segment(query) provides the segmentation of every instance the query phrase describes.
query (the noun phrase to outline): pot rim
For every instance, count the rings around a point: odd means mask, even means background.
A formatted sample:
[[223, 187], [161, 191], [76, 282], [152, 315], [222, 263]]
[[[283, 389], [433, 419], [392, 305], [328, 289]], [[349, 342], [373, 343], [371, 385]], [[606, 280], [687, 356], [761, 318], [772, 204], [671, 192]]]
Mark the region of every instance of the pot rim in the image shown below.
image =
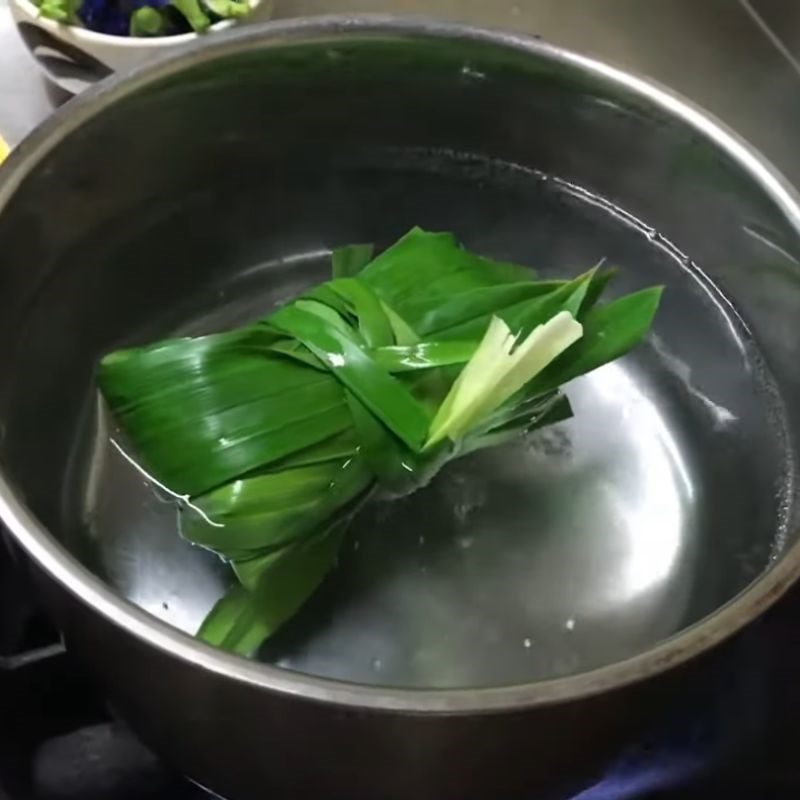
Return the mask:
[[[800, 540], [739, 594], [704, 619], [636, 656], [579, 674], [525, 684], [480, 688], [434, 689], [388, 688], [347, 683], [296, 673], [229, 654], [201, 642], [159, 620], [120, 596], [79, 562], [43, 527], [12, 488], [0, 469], [0, 518], [19, 543], [47, 574], [85, 604], [142, 641], [196, 667], [265, 690], [341, 706], [413, 714], [454, 714], [497, 713], [577, 700], [636, 683], [677, 666], [713, 647], [757, 617], [784, 593], [800, 573]], [[746, 172], [773, 201], [800, 236], [800, 198], [785, 178], [744, 140], [693, 103], [654, 82], [599, 61], [523, 35], [499, 32], [462, 24], [387, 15], [335, 15], [266, 23], [216, 36], [180, 54], [134, 71], [126, 80], [112, 76], [58, 110], [17, 147], [0, 170], [0, 213], [24, 178], [49, 151], [85, 121], [143, 86], [219, 55], [300, 43], [336, 41], [343, 37], [401, 39], [418, 38], [457, 40], [508, 49], [567, 65], [622, 88], [680, 120], [724, 152]]]

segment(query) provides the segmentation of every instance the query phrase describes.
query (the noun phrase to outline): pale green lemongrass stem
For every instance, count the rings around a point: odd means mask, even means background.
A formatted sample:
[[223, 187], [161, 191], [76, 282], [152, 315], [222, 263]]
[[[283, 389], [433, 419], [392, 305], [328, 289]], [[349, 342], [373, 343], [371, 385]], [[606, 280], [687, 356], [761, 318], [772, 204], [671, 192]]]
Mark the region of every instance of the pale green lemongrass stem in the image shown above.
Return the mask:
[[561, 311], [545, 323], [537, 327], [515, 348], [516, 338], [503, 320], [494, 316], [480, 345], [451, 388], [432, 423], [426, 447], [431, 447], [445, 438], [458, 441], [486, 416], [494, 411], [583, 335], [583, 328], [568, 311]]

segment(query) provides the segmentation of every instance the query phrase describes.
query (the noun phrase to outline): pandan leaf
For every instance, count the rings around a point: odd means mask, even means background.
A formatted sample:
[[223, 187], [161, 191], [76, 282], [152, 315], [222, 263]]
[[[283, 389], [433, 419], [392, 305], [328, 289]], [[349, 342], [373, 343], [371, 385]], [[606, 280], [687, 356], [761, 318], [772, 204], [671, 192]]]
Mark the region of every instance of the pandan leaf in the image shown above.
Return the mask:
[[465, 438], [459, 446], [458, 452], [460, 456], [479, 450], [503, 445], [541, 428], [572, 418], [573, 414], [568, 398], [559, 392], [554, 392], [549, 395], [513, 408], [505, 413], [499, 412], [491, 416], [486, 424]]
[[369, 466], [372, 473], [383, 488], [398, 493], [406, 490], [413, 485], [417, 470], [417, 457], [382, 424], [369, 411], [359, 398], [348, 391], [347, 398], [353, 420], [354, 427], [360, 445], [359, 454]]
[[398, 346], [382, 347], [371, 351], [371, 355], [377, 364], [392, 373], [399, 373], [424, 369], [430, 369], [465, 363], [471, 358], [477, 347], [477, 341], [461, 341], [425, 342], [409, 346]]
[[342, 462], [330, 461], [238, 479], [192, 501], [192, 505], [184, 510], [182, 531], [185, 537], [198, 544], [211, 548], [224, 555], [250, 550], [255, 551], [284, 545], [292, 540], [315, 532], [339, 509], [344, 508], [372, 484], [374, 477], [361, 457], [351, 457]]
[[424, 335], [438, 336], [446, 331], [478, 321], [478, 329], [485, 328], [491, 316], [500, 316], [503, 309], [511, 308], [537, 297], [549, 294], [564, 285], [564, 281], [545, 281], [537, 282], [527, 281], [480, 288], [454, 294], [450, 300], [432, 302], [426, 298], [422, 298], [412, 313], [419, 317], [418, 330]]
[[251, 655], [270, 634], [270, 618], [265, 611], [266, 606], [256, 599], [252, 592], [240, 584], [236, 584], [217, 602], [205, 618], [195, 635], [200, 639], [219, 648], [247, 656]]
[[315, 316], [326, 323], [325, 327], [329, 327], [335, 330], [337, 334], [344, 337], [362, 348], [368, 344], [358, 330], [351, 326], [343, 315], [333, 308], [317, 300], [309, 300], [302, 297], [290, 306], [291, 311], [299, 310]]
[[583, 319], [584, 333], [582, 340], [571, 349], [569, 353], [558, 359], [530, 383], [529, 391], [539, 393], [551, 390], [618, 358], [640, 343], [652, 324], [662, 293], [662, 287], [653, 287], [624, 297], [593, 309]]
[[299, 610], [333, 567], [347, 527], [347, 521], [336, 523], [322, 534], [287, 547], [264, 559], [252, 590], [239, 585], [232, 588], [214, 607], [202, 624], [196, 635], [201, 639], [220, 648], [247, 655], [257, 648], [263, 640], [276, 631]]
[[252, 327], [241, 333], [166, 341], [158, 346], [120, 351], [102, 359], [98, 376], [99, 384], [115, 416], [148, 471], [179, 494], [196, 495], [300, 451], [322, 440], [347, 430], [351, 424], [341, 385], [330, 373], [313, 370], [290, 359], [271, 355], [268, 347], [277, 337], [265, 329]]
[[271, 469], [275, 470], [314, 465], [331, 461], [343, 462], [357, 453], [359, 445], [354, 428], [350, 426], [343, 431], [278, 460], [272, 463]]
[[418, 334], [388, 305], [381, 301], [382, 306], [388, 317], [394, 333], [396, 344], [399, 346], [408, 346], [416, 344], [420, 341]]
[[339, 278], [356, 277], [373, 258], [374, 250], [374, 244], [354, 244], [335, 249], [332, 254], [332, 278]]
[[599, 300], [602, 294], [618, 272], [615, 268], [600, 269], [599, 265], [589, 272], [592, 276], [590, 284], [587, 289], [577, 317], [580, 321], [594, 306]]
[[292, 306], [286, 306], [271, 316], [271, 324], [283, 331], [296, 337], [332, 370], [332, 374], [360, 399], [389, 428], [412, 449], [420, 450], [427, 434], [429, 419], [425, 410], [401, 384], [373, 361], [366, 352], [340, 333], [337, 329], [314, 316]]
[[[547, 282], [548, 291], [533, 296], [527, 300], [502, 307], [497, 314], [515, 334], [525, 336], [536, 327], [547, 321], [561, 311], [567, 311], [573, 316], [577, 318], [591, 285], [596, 278], [596, 272], [592, 270], [570, 281], [556, 282]], [[458, 338], [462, 339], [480, 335], [485, 331], [490, 319], [486, 314], [474, 318], [470, 321], [434, 334], [437, 340]]]
[[492, 287], [500, 283], [512, 283], [534, 279], [534, 273], [525, 267], [489, 260], [462, 249], [451, 233], [428, 233], [416, 228], [378, 256], [358, 276], [375, 290], [382, 300], [404, 319], [413, 330], [419, 331], [420, 316], [419, 301], [421, 294], [426, 298], [428, 306], [450, 300], [454, 294], [479, 288]]
[[346, 303], [350, 312], [358, 322], [358, 329], [367, 347], [373, 348], [393, 345], [395, 341], [393, 328], [383, 305], [375, 293], [363, 282], [350, 278], [332, 280], [328, 285], [332, 291], [339, 295]]
[[[147, 468], [159, 480], [180, 494], [197, 495], [246, 473], [266, 466], [347, 429], [350, 425], [349, 414], [339, 382], [315, 371], [305, 385], [291, 385], [292, 378], [283, 364], [262, 357], [259, 369], [253, 370], [251, 360], [243, 356], [237, 362], [241, 368], [232, 381], [227, 380], [231, 373], [226, 367], [219, 371], [209, 368], [200, 373], [176, 368], [169, 392], [159, 383], [153, 386], [141, 383], [141, 403], [128, 407], [115, 406], [115, 415]], [[250, 378], [251, 384], [242, 384], [238, 392], [231, 391], [243, 374]], [[254, 387], [260, 387], [264, 396], [252, 398]], [[286, 376], [290, 382], [284, 388], [279, 381]]]
[[332, 255], [334, 278], [310, 290], [258, 322], [226, 333], [170, 340], [108, 354], [100, 363], [97, 381], [135, 455], [157, 480], [182, 497], [181, 532], [188, 540], [212, 550], [230, 562], [239, 583], [215, 607], [197, 634], [207, 641], [235, 652], [250, 653], [297, 611], [330, 570], [350, 519], [373, 494], [406, 494], [427, 483], [449, 461], [474, 450], [495, 446], [572, 415], [559, 386], [627, 352], [643, 338], [655, 314], [661, 290], [652, 288], [602, 306], [598, 300], [614, 273], [596, 268], [570, 281], [537, 281], [530, 269], [487, 259], [462, 249], [452, 235], [413, 230], [374, 259], [371, 245], [342, 248]]

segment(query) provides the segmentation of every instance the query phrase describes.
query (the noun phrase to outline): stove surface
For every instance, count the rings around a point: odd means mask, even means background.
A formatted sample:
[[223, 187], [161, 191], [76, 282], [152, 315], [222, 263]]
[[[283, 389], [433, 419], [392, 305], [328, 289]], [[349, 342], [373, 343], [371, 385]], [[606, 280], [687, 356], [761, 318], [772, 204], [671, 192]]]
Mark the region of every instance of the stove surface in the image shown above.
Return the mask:
[[192, 800], [209, 799], [207, 794], [165, 768], [123, 724], [113, 719], [88, 675], [75, 664], [60, 643], [59, 638], [37, 606], [24, 567], [0, 537], [0, 800]]
[[[800, 767], [795, 753], [800, 736], [800, 625], [800, 591], [795, 591], [761, 620], [717, 652], [688, 692], [676, 698], [667, 716], [657, 720], [646, 739], [632, 742], [609, 766], [600, 781], [572, 796], [547, 800], [794, 800], [800, 796]], [[207, 800], [207, 793], [175, 774], [139, 742], [122, 721], [114, 719], [90, 678], [68, 655], [37, 606], [22, 562], [0, 545], [0, 800]]]
[[[345, 11], [401, 12], [433, 15], [538, 34], [555, 43], [596, 56], [669, 85], [705, 107], [759, 148], [791, 180], [800, 184], [800, 59], [800, 3], [768, 0], [546, 0], [282, 0], [278, 17]], [[720, 650], [690, 692], [676, 699], [668, 717], [657, 721], [646, 741], [632, 742], [597, 784], [566, 800], [797, 800], [800, 796], [800, 767], [795, 750], [800, 737], [800, 591], [796, 591], [752, 627]], [[0, 536], [0, 800], [199, 800], [208, 796], [163, 765], [111, 714], [90, 678], [71, 659], [37, 607], [21, 560], [4, 547]], [[14, 32], [5, 0], [0, 0], [0, 133], [14, 144], [50, 112], [55, 102]]]

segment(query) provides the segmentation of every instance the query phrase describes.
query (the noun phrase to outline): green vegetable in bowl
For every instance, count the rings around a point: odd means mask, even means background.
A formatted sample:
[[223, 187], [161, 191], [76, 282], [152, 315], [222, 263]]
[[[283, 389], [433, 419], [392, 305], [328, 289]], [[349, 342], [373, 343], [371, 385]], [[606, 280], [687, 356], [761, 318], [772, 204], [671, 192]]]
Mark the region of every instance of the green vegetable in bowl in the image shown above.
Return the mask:
[[528, 268], [483, 258], [460, 247], [451, 234], [413, 230], [375, 258], [371, 246], [353, 245], [333, 253], [333, 277], [257, 322], [234, 330], [193, 338], [181, 338], [112, 353], [99, 364], [99, 384], [112, 412], [147, 471], [182, 498], [181, 531], [185, 538], [222, 556], [234, 569], [235, 585], [210, 612], [197, 634], [206, 641], [237, 652], [250, 653], [297, 612], [331, 569], [351, 519], [372, 496], [408, 494], [426, 483], [449, 461], [476, 450], [496, 445], [572, 415], [560, 385], [626, 353], [644, 337], [657, 309], [661, 290], [653, 287], [601, 305], [598, 301], [613, 272], [594, 269], [572, 280], [538, 280]]
[[240, 19], [251, 11], [251, 0], [34, 0], [42, 16], [64, 24], [82, 27], [98, 32], [118, 36], [145, 37], [166, 36], [192, 32], [203, 33], [215, 23], [227, 19]]
[[158, 9], [148, 6], [144, 6], [134, 11], [130, 20], [130, 35], [134, 37], [161, 36], [166, 32], [167, 27], [165, 19]]

